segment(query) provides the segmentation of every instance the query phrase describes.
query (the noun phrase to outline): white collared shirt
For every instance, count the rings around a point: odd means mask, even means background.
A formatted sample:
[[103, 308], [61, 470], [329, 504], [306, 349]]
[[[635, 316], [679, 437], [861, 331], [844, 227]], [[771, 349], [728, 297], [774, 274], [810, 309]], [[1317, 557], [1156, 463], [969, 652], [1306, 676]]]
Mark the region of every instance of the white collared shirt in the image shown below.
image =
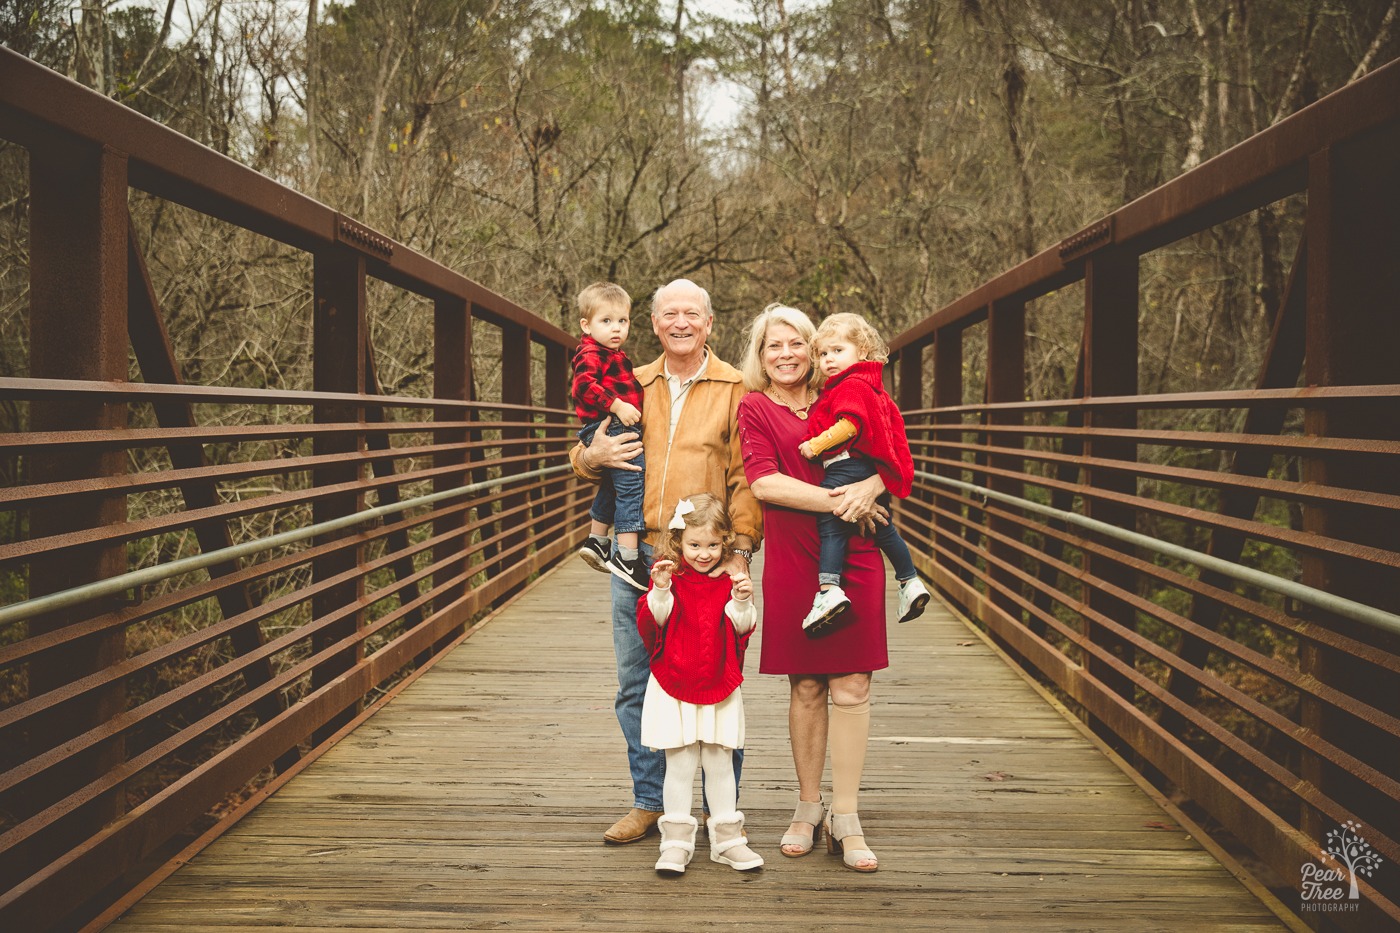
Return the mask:
[[707, 347], [700, 366], [692, 377], [684, 381], [670, 373], [668, 363], [663, 359], [662, 375], [666, 380], [669, 388], [671, 399], [669, 435], [669, 440], [674, 440], [674, 435], [682, 409], [691, 386], [703, 376], [707, 369], [710, 355]]

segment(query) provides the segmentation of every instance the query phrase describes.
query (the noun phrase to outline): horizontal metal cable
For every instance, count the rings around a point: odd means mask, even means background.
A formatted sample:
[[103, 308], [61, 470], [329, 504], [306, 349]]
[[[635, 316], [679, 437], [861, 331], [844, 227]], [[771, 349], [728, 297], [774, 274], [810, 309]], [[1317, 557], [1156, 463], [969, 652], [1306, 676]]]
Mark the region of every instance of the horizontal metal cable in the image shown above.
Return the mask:
[[322, 534], [351, 527], [408, 509], [486, 490], [514, 482], [572, 470], [569, 464], [554, 466], [488, 480], [380, 506], [267, 537], [134, 571], [43, 596], [0, 607], [0, 625], [23, 620], [48, 612], [67, 608], [147, 584], [223, 562], [231, 561]]
[[1278, 593], [1336, 615], [1400, 636], [1400, 616], [1368, 605], [1188, 548], [1167, 542], [1111, 524], [955, 479], [916, 471], [915, 476], [924, 480], [968, 492], [1039, 514], [1171, 557], [1189, 562], [1236, 580]]

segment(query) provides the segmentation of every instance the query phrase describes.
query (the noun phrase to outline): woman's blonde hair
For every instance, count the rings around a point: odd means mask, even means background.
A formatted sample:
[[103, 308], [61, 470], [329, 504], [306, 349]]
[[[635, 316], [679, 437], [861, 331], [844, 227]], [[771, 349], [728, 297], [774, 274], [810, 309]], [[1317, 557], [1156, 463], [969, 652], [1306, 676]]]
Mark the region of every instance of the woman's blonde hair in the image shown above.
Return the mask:
[[860, 315], [848, 312], [839, 312], [831, 315], [824, 319], [818, 327], [812, 342], [814, 353], [824, 339], [834, 338], [848, 341], [856, 347], [863, 360], [873, 360], [883, 363], [888, 362], [888, 347], [878, 331]]
[[654, 560], [671, 560], [677, 564], [676, 573], [683, 569], [681, 558], [681, 540], [685, 528], [713, 528], [720, 536], [722, 548], [720, 561], [721, 565], [729, 558], [735, 537], [730, 517], [724, 503], [709, 493], [700, 493], [683, 498], [680, 502], [688, 502], [694, 508], [682, 516], [684, 528], [678, 529], [667, 527], [661, 535], [653, 555]]
[[807, 315], [798, 309], [778, 303], [770, 303], [752, 322], [749, 329], [747, 349], [741, 367], [746, 387], [752, 391], [762, 391], [768, 387], [770, 380], [764, 367], [762, 350], [769, 327], [775, 324], [784, 324], [794, 329], [807, 344], [809, 368], [807, 378], [807, 386], [815, 385], [818, 379], [815, 352], [813, 344], [816, 329]]

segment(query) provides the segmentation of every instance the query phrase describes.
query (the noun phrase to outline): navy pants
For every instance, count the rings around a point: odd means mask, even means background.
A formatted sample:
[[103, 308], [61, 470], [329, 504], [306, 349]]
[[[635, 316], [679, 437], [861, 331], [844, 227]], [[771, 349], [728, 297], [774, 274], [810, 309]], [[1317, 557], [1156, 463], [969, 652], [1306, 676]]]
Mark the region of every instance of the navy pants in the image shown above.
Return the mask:
[[[817, 519], [820, 539], [819, 582], [823, 584], [839, 584], [846, 559], [848, 540], [856, 526], [829, 513], [823, 513]], [[893, 524], [876, 526], [875, 543], [890, 561], [898, 581], [902, 582], [914, 578], [917, 574], [910, 552]], [[833, 489], [863, 480], [876, 474], [874, 463], [867, 458], [853, 455], [826, 466], [824, 479], [820, 485], [824, 488]], [[887, 507], [891, 497], [886, 492], [877, 501]]]

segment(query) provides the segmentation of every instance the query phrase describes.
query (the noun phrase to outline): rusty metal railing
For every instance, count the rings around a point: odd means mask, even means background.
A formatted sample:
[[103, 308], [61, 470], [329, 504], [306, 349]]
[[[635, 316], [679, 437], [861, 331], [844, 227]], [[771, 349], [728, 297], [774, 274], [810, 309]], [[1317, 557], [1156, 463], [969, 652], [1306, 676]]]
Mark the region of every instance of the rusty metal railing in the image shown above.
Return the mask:
[[[960, 299], [893, 341], [895, 375], [920, 478], [898, 513], [901, 526], [934, 582], [1025, 666], [1057, 688], [1090, 726], [1141, 771], [1253, 854], [1270, 885], [1294, 890], [1285, 900], [1311, 926], [1374, 930], [1400, 924], [1400, 558], [1400, 171], [1400, 63], [1392, 63], [1110, 215]], [[1140, 375], [1141, 269], [1160, 249], [1286, 198], [1303, 204], [1301, 241], [1254, 387], [1145, 395]], [[1066, 295], [1082, 288], [1083, 326], [1075, 384], [1057, 397], [1028, 396], [1027, 318], [1043, 303], [1063, 312]], [[1341, 872], [1342, 884], [1307, 886], [1308, 866]], [[1267, 571], [1300, 589], [1252, 576]], [[1352, 834], [1347, 852], [1336, 843], [1342, 830]], [[1143, 548], [1145, 532], [1166, 546]]]
[[[29, 316], [27, 372], [1, 378], [0, 458], [13, 481], [0, 487], [0, 508], [13, 532], [0, 540], [0, 575], [7, 592], [0, 644], [0, 929], [81, 926], [208, 826], [228, 802], [322, 748], [373, 697], [453, 644], [471, 620], [576, 546], [588, 495], [566, 466], [573, 439], [567, 402], [571, 335], [411, 249], [0, 47], [0, 137], [27, 149], [29, 172]], [[182, 373], [128, 205], [133, 190], [308, 256], [310, 387], [293, 390], [190, 384]], [[407, 292], [430, 309], [432, 383], [426, 397], [380, 393], [367, 313], [369, 288]]]

